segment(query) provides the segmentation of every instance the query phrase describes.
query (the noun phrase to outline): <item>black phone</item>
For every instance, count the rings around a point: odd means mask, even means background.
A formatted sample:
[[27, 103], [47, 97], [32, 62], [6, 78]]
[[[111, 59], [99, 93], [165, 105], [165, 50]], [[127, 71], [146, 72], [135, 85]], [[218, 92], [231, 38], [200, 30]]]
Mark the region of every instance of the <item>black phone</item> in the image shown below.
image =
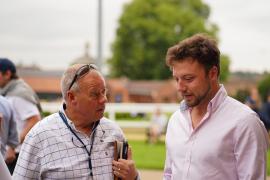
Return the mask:
[[115, 155], [114, 159], [116, 160], [121, 159], [127, 159], [128, 154], [128, 150], [129, 144], [128, 146], [128, 141], [119, 142], [121, 141], [115, 141]]
[[[118, 159], [127, 159], [128, 157], [128, 150], [129, 146], [128, 141], [124, 140], [126, 141], [121, 142], [119, 141], [115, 141], [114, 144], [114, 160], [118, 161]], [[119, 178], [115, 176], [114, 175], [114, 180], [121, 180], [121, 178]]]
[[128, 157], [128, 149], [129, 145], [127, 141], [125, 141], [123, 142], [122, 153], [122, 159], [127, 159]]

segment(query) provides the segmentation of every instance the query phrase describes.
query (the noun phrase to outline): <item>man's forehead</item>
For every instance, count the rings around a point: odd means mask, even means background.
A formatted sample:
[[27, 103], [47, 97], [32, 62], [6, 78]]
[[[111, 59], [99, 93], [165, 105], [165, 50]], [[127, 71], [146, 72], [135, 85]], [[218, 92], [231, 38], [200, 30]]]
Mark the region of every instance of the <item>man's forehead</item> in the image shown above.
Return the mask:
[[201, 67], [197, 65], [199, 64], [193, 62], [187, 61], [182, 61], [184, 62], [179, 62], [174, 64], [172, 67], [172, 72], [181, 72], [185, 73], [183, 72], [189, 73], [187, 72], [195, 71], [199, 67]]
[[188, 61], [185, 62], [176, 64], [173, 66], [172, 67], [172, 73], [173, 77], [178, 77], [191, 76], [195, 76], [199, 74], [205, 73], [204, 70], [203, 66], [201, 65], [197, 62], [193, 61], [194, 62]]
[[84, 81], [86, 85], [89, 86], [97, 86], [101, 84], [102, 85], [104, 84], [105, 86], [105, 81], [103, 77], [99, 72], [95, 70], [91, 70], [88, 74], [83, 77], [82, 76], [83, 83]]

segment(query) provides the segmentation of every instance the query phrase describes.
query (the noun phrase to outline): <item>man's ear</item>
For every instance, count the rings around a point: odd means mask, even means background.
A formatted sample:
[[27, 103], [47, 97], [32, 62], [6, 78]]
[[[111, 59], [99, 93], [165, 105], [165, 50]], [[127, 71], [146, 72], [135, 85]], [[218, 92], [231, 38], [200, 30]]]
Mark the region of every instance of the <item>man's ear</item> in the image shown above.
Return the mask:
[[215, 66], [213, 66], [209, 71], [209, 73], [208, 74], [210, 79], [213, 80], [217, 80], [218, 78], [218, 68]]
[[7, 72], [2, 73], [5, 80], [10, 80], [12, 75], [12, 72], [9, 70], [5, 71]]
[[70, 90], [67, 92], [67, 100], [72, 104], [74, 104], [76, 101], [76, 96], [74, 92]]

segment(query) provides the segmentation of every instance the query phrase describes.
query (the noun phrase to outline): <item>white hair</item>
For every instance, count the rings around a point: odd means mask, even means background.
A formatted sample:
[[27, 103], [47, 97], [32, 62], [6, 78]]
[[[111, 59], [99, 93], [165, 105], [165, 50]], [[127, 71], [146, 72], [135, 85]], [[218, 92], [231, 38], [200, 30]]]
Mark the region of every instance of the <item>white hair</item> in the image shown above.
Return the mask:
[[[61, 80], [61, 90], [62, 96], [64, 100], [65, 101], [66, 101], [66, 97], [68, 89], [76, 73], [76, 71], [84, 64], [77, 64], [75, 65], [74, 65], [68, 68], [63, 74]], [[75, 81], [71, 88], [71, 90], [77, 91], [78, 89], [79, 91], [79, 87], [76, 81]]]
[[[66, 103], [67, 93], [70, 90], [68, 89], [78, 69], [87, 64], [76, 64], [71, 66], [63, 73], [61, 80], [61, 91], [63, 99]], [[71, 90], [75, 91], [79, 91], [79, 86], [77, 82], [76, 80], [70, 89]], [[103, 79], [103, 77], [100, 72], [96, 69], [93, 69], [100, 75]]]

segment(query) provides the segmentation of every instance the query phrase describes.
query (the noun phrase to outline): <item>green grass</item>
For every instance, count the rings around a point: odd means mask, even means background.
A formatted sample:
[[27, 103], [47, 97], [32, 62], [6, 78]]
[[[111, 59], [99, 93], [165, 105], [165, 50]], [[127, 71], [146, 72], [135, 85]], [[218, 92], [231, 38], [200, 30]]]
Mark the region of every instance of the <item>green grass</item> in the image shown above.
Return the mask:
[[[132, 145], [133, 158], [136, 164], [136, 167], [140, 169], [150, 169], [163, 170], [164, 166], [165, 158], [165, 146], [164, 142], [161, 142], [153, 145], [147, 143], [143, 141], [134, 141], [130, 140], [129, 143], [131, 147]], [[268, 151], [267, 158], [267, 173], [269, 177], [270, 175], [270, 151]]]
[[163, 170], [164, 166], [165, 158], [165, 146], [164, 142], [160, 142], [156, 144], [149, 144], [143, 141], [134, 141], [130, 140], [129, 143], [129, 144], [132, 148], [133, 160], [135, 161], [136, 165], [137, 168], [142, 169], [150, 169]]

